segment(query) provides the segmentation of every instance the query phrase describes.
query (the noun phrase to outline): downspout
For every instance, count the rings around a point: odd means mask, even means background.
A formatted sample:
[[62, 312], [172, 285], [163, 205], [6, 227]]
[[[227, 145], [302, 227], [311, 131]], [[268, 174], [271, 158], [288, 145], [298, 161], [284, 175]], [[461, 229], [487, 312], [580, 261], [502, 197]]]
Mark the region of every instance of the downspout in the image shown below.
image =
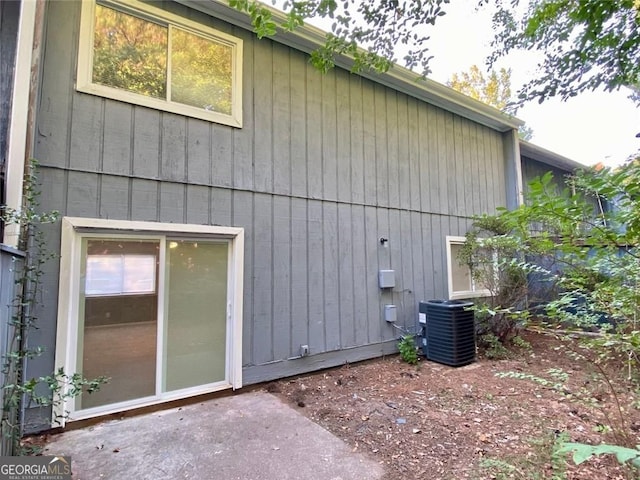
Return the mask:
[[[520, 150], [520, 141], [519, 134], [517, 129], [513, 129], [503, 133], [503, 146], [505, 162], [506, 182], [506, 207], [510, 210], [515, 210], [524, 205], [524, 194], [522, 170], [522, 162]], [[528, 294], [523, 299], [524, 305], [517, 305], [518, 309], [524, 306], [529, 307], [529, 299]], [[517, 256], [524, 257], [520, 252]]]
[[506, 206], [509, 210], [513, 210], [524, 204], [522, 169], [520, 150], [520, 141], [517, 129], [513, 129], [503, 133], [503, 150], [505, 162], [506, 184]]
[[[33, 149], [33, 137], [35, 117], [37, 86], [39, 75], [39, 67], [43, 33], [45, 5], [46, 0], [22, 0], [20, 10], [20, 21], [17, 41], [11, 107], [11, 115], [9, 123], [6, 171], [6, 207], [17, 212], [22, 211], [23, 201], [23, 183], [25, 171], [25, 167]], [[20, 228], [18, 224], [13, 223], [5, 226], [3, 240], [4, 244], [14, 248], [19, 247], [20, 237]]]

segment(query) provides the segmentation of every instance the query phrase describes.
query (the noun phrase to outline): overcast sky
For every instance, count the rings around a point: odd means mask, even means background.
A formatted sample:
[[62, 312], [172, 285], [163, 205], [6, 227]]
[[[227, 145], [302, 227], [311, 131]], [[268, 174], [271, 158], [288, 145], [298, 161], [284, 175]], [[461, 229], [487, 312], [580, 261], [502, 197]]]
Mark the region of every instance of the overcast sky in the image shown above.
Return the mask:
[[[640, 111], [628, 97], [628, 91], [587, 93], [565, 102], [557, 100], [546, 101], [542, 104], [528, 103], [516, 115], [534, 129], [533, 143], [579, 162], [590, 165], [600, 162], [610, 165], [619, 164], [640, 148], [640, 138], [634, 137], [640, 130]], [[432, 79], [444, 83], [456, 72], [467, 70], [473, 63], [485, 69], [485, 58], [491, 50], [489, 44], [492, 37], [490, 12], [475, 11], [476, 2], [471, 0], [456, 0], [446, 6], [447, 14], [439, 19], [431, 34], [430, 49], [434, 58], [431, 65], [433, 70]], [[536, 63], [532, 55], [523, 54], [513, 55], [501, 62], [499, 67], [512, 68], [512, 89], [515, 96], [518, 86], [525, 82], [534, 70]]]

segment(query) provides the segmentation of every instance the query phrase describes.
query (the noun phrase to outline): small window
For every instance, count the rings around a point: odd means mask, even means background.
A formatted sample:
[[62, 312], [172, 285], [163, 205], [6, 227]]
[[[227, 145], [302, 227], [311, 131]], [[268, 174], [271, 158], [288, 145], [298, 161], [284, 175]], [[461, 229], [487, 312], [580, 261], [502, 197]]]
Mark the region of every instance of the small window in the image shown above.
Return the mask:
[[78, 90], [127, 102], [239, 127], [242, 123], [241, 82], [241, 40], [134, 0], [83, 2], [78, 69]]
[[460, 262], [459, 258], [465, 242], [465, 237], [446, 236], [447, 251], [448, 281], [449, 299], [463, 299], [490, 295], [490, 291], [482, 285], [478, 285], [473, 277], [470, 266]]

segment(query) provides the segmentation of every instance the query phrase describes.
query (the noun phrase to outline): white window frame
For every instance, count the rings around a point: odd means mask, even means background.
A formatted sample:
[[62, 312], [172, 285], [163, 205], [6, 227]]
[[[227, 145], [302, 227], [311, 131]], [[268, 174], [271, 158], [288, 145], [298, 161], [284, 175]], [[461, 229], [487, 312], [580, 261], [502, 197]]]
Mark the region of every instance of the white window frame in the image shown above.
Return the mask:
[[446, 236], [447, 271], [448, 285], [448, 294], [450, 300], [466, 299], [473, 298], [491, 296], [491, 292], [485, 288], [480, 288], [475, 282], [471, 273], [469, 272], [471, 283], [471, 290], [466, 291], [454, 289], [452, 272], [453, 262], [458, 262], [458, 260], [452, 252], [452, 245], [462, 245], [466, 242], [466, 237], [456, 236]]
[[243, 40], [162, 10], [151, 5], [134, 0], [99, 0], [101, 5], [135, 15], [167, 26], [172, 25], [192, 33], [229, 46], [232, 50], [232, 115], [210, 111], [164, 99], [155, 98], [92, 82], [93, 68], [93, 44], [96, 0], [82, 1], [82, 6], [76, 89], [82, 92], [134, 104], [240, 128], [242, 127], [242, 60]]
[[[76, 410], [74, 398], [65, 399], [54, 407], [52, 420], [64, 427], [67, 415], [76, 420], [114, 413], [231, 388], [237, 389], [242, 387], [242, 329], [244, 234], [244, 228], [112, 220], [72, 217], [63, 217], [62, 225], [59, 296], [55, 364], [56, 371], [62, 367], [67, 374], [76, 373], [78, 363], [77, 350], [79, 315], [80, 269], [82, 258], [82, 239], [89, 238], [148, 240], [158, 240], [162, 243], [168, 237], [179, 236], [224, 241], [229, 244], [227, 298], [227, 317], [226, 364], [224, 381], [164, 393], [157, 387], [156, 395], [99, 407]], [[162, 329], [158, 327], [158, 343], [162, 346]], [[157, 371], [156, 385], [161, 385], [161, 371]], [[164, 247], [160, 248], [160, 263], [164, 262]], [[161, 276], [158, 291], [165, 290]], [[163, 312], [159, 311], [157, 316], [161, 322]]]

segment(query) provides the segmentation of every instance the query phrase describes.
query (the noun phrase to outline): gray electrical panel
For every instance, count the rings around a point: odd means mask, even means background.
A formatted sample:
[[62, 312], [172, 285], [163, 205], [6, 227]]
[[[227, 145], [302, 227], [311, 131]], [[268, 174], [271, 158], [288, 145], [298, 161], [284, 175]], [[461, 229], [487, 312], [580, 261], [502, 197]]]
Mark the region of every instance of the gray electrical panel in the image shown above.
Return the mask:
[[386, 322], [392, 323], [396, 322], [397, 318], [397, 309], [396, 305], [388, 304], [384, 306], [384, 318]]
[[379, 270], [379, 286], [381, 289], [390, 288], [395, 288], [395, 270]]

